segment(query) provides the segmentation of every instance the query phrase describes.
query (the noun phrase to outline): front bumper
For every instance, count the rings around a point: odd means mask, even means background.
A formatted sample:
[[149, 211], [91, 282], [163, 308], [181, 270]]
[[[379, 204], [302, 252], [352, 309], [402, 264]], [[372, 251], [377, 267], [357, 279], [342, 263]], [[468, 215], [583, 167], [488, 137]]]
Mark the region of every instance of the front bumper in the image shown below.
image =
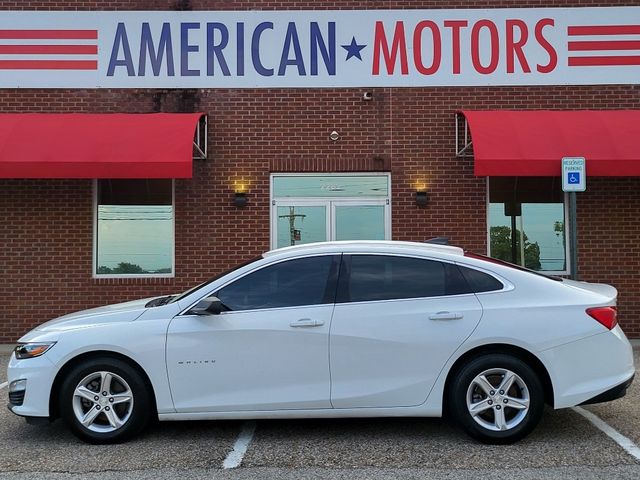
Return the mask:
[[17, 380], [26, 380], [26, 387], [21, 405], [13, 402], [9, 404], [10, 411], [17, 415], [27, 417], [49, 417], [49, 401], [52, 384], [55, 377], [55, 367], [45, 354], [39, 357], [21, 360], [17, 360], [14, 355], [11, 356], [8, 367], [8, 383], [10, 384]]

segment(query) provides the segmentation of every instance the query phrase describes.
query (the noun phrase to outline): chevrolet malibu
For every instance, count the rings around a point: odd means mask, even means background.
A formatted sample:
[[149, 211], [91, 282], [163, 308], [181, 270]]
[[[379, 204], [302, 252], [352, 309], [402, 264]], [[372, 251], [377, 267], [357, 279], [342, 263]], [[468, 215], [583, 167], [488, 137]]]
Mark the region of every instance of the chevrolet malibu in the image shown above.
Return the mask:
[[77, 436], [91, 443], [120, 442], [140, 432], [153, 416], [161, 420], [370, 417], [395, 416], [434, 417], [449, 413], [472, 437], [487, 443], [512, 443], [530, 433], [540, 419], [545, 403], [557, 409], [581, 404], [608, 401], [623, 396], [634, 375], [632, 348], [616, 321], [616, 290], [611, 286], [552, 278], [448, 246], [403, 242], [329, 242], [277, 249], [178, 295], [140, 300], [69, 314], [41, 325], [21, 338], [8, 364], [10, 410], [30, 421], [63, 419]]

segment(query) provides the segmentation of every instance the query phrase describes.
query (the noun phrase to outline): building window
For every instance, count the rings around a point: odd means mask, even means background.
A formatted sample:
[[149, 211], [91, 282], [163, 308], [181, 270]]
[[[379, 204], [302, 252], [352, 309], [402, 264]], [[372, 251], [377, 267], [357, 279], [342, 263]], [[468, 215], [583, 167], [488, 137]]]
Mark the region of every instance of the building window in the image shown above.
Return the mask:
[[174, 226], [173, 179], [155, 179], [153, 180], [96, 180], [96, 214], [94, 260], [94, 275], [99, 276], [174, 276]]
[[568, 273], [567, 262], [568, 254], [565, 200], [565, 196], [561, 189], [561, 178], [547, 177], [491, 177], [489, 181], [489, 206], [488, 210], [489, 240], [489, 256], [535, 270], [558, 273]]

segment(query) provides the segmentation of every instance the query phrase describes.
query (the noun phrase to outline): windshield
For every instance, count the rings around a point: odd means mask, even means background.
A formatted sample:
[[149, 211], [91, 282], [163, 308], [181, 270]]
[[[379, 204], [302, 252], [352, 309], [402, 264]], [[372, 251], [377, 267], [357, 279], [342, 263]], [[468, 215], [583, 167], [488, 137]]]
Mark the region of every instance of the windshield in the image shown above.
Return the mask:
[[563, 281], [563, 278], [557, 276], [547, 275], [534, 270], [529, 269], [512, 263], [501, 260], [483, 255], [473, 253], [469, 252], [464, 252], [465, 257], [473, 258], [485, 261], [507, 267], [526, 272], [547, 278], [556, 281]]
[[251, 259], [229, 269], [190, 289], [186, 291], [171, 299], [171, 303], [176, 302], [201, 289], [204, 288], [213, 282], [226, 275], [234, 271], [250, 264], [259, 260], [263, 258], [262, 256], [258, 256]]

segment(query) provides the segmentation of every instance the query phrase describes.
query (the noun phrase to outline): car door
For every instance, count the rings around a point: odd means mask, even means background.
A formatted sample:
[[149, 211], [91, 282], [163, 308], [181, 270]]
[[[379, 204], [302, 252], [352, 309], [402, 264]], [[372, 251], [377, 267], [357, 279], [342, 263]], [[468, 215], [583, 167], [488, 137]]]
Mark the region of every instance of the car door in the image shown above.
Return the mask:
[[383, 407], [413, 406], [423, 404], [445, 362], [476, 327], [482, 315], [481, 305], [466, 283], [455, 264], [422, 258], [388, 255], [353, 254], [343, 256], [335, 308], [330, 333], [330, 361], [332, 377], [331, 401], [334, 408]]
[[215, 293], [228, 310], [216, 315], [180, 315], [173, 319], [169, 327], [167, 341], [167, 368], [176, 412], [233, 411], [330, 408], [330, 381], [328, 355], [328, 335], [334, 303], [340, 255], [321, 255], [285, 260], [259, 268], [224, 286]]

